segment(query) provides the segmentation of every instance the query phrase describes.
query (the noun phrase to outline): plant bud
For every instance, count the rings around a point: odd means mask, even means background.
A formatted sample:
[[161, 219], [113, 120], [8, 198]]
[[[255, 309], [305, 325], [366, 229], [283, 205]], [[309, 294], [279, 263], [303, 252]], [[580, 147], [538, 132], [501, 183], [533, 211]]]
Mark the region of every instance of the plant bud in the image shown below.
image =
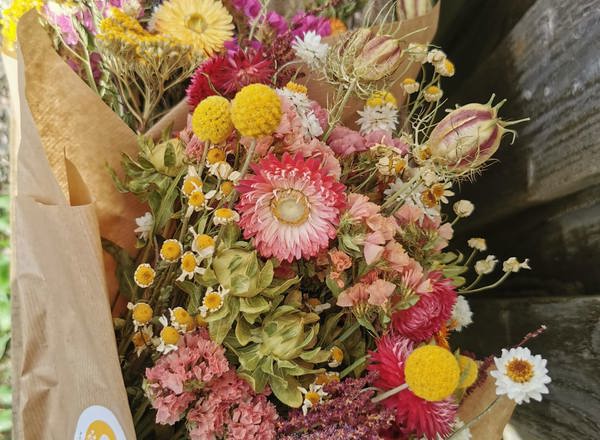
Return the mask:
[[397, 70], [402, 60], [402, 51], [399, 40], [387, 35], [377, 36], [370, 39], [362, 48], [354, 61], [354, 67], [357, 78], [368, 81], [377, 81], [390, 76]]
[[451, 111], [433, 130], [427, 143], [433, 159], [446, 166], [450, 170], [461, 174], [476, 169], [485, 162], [497, 151], [503, 134], [507, 131], [505, 127], [508, 123], [498, 118], [497, 113], [504, 101], [493, 107], [491, 101], [486, 104], [472, 103]]

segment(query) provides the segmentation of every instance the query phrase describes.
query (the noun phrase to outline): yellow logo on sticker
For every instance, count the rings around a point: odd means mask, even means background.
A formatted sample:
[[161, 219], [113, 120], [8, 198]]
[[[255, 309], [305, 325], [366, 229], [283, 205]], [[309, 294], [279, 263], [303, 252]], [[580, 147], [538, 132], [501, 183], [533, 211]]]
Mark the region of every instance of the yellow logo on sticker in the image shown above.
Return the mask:
[[101, 420], [96, 420], [91, 423], [87, 429], [85, 436], [85, 440], [117, 440], [114, 432], [110, 426], [105, 422]]

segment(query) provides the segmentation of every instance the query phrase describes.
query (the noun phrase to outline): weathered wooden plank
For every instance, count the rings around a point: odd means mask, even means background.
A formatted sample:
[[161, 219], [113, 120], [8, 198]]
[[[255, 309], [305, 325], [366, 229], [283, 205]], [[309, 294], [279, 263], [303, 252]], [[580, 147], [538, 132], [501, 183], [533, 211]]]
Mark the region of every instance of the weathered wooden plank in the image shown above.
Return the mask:
[[509, 100], [501, 112], [504, 117], [516, 119], [525, 116], [531, 117], [533, 121], [520, 127], [520, 136], [515, 146], [504, 146], [498, 156], [503, 166], [493, 165], [484, 174], [476, 186], [466, 189], [466, 195], [477, 201], [484, 201], [476, 221], [482, 224], [534, 205], [573, 193], [600, 181], [600, 65], [597, 60], [600, 49], [600, 0], [581, 0], [575, 3], [558, 0], [538, 0], [527, 11], [520, 21], [496, 49], [462, 85], [459, 92], [450, 97], [450, 102], [486, 101], [492, 91]]
[[[479, 228], [471, 228], [471, 218], [457, 225], [456, 243], [463, 243], [471, 236], [482, 236], [487, 239], [489, 252], [501, 258], [513, 256], [530, 258], [533, 271], [521, 273], [511, 280], [513, 286], [523, 290], [537, 290], [547, 294], [583, 294], [597, 292], [600, 285], [600, 272], [597, 267], [600, 260], [600, 184], [582, 191], [543, 205], [528, 209], [515, 215]], [[486, 207], [482, 205], [478, 206], [475, 217]]]
[[483, 297], [476, 297], [471, 300], [475, 323], [458, 335], [454, 342], [465, 349], [473, 350], [480, 356], [486, 356], [492, 353], [499, 353], [501, 348], [512, 346], [520, 341], [525, 334], [543, 324], [548, 325], [548, 331], [526, 345], [535, 353], [547, 358], [551, 377], [550, 392], [541, 403], [535, 402], [518, 406], [513, 419], [514, 424], [526, 434], [525, 438], [570, 440], [597, 439], [600, 428], [600, 296], [581, 297], [529, 298], [510, 299]]

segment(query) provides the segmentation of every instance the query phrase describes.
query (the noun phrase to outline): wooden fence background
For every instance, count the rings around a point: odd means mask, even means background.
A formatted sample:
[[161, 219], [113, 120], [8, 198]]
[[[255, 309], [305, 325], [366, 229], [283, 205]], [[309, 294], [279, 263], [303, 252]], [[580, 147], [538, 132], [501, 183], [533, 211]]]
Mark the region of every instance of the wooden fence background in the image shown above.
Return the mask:
[[460, 336], [460, 342], [484, 356], [516, 343], [528, 332], [545, 323], [549, 331], [528, 346], [547, 358], [552, 378], [551, 393], [543, 402], [518, 407], [512, 422], [526, 439], [600, 439], [600, 0], [442, 0], [441, 22], [436, 40], [456, 63], [457, 75], [444, 83], [449, 105], [488, 100], [492, 92], [509, 101], [500, 112], [505, 119], [531, 118], [531, 122], [518, 126], [519, 136], [513, 147], [505, 143], [498, 155], [500, 163], [492, 165], [474, 185], [464, 184], [460, 195], [475, 202], [477, 215], [459, 224], [455, 244], [474, 236], [484, 236], [488, 241], [489, 252], [501, 259], [513, 256], [530, 258], [533, 271], [519, 274], [495, 292], [471, 300], [476, 322]]

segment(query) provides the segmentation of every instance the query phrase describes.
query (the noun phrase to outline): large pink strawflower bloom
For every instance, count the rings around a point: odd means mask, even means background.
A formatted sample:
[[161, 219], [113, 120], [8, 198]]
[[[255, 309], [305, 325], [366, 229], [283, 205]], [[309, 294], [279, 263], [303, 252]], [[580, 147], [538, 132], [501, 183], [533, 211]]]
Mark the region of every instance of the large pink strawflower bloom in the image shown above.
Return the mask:
[[303, 159], [301, 155], [290, 156], [287, 152], [280, 160], [271, 154], [252, 167], [255, 174], [241, 180], [237, 188], [241, 196], [237, 209], [241, 216], [240, 223], [246, 239], [253, 238], [255, 247], [263, 257], [275, 257], [282, 261], [314, 257], [322, 250], [328, 248], [329, 240], [335, 238], [341, 210], [344, 206], [344, 185], [338, 182], [323, 169], [319, 160], [313, 159]]
[[[395, 411], [397, 427], [406, 439], [410, 434], [415, 434], [417, 438], [425, 437], [429, 440], [447, 436], [452, 430], [451, 426], [455, 419], [457, 406], [450, 398], [442, 401], [430, 402], [420, 398], [412, 393], [408, 388], [384, 400], [383, 405]], [[408, 339], [397, 335], [387, 334], [378, 341], [376, 351], [370, 353], [368, 370], [377, 373], [377, 378], [373, 385], [383, 390], [389, 390], [405, 384], [404, 369], [406, 360], [415, 347], [414, 343]]]
[[457, 295], [450, 279], [444, 278], [440, 272], [432, 272], [428, 278], [431, 284], [431, 291], [420, 293], [418, 302], [413, 306], [407, 309], [396, 311], [392, 316], [392, 327], [400, 334], [416, 342], [426, 341], [439, 331], [446, 322], [450, 319], [455, 302], [456, 303]]

